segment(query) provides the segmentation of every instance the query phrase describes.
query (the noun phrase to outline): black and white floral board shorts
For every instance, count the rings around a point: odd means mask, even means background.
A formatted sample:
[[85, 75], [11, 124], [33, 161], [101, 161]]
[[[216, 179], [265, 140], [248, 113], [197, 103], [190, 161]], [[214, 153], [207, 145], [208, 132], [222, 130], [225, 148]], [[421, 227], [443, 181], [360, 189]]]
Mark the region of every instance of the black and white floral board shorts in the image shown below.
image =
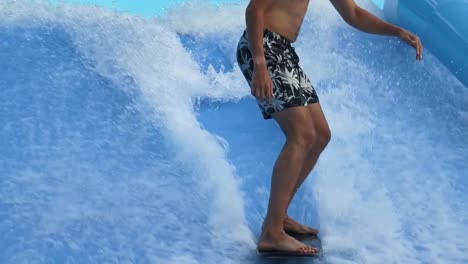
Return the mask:
[[[256, 100], [262, 112], [264, 119], [270, 119], [272, 114], [291, 107], [304, 106], [319, 102], [319, 99], [315, 90], [310, 81], [303, 70], [299, 65], [299, 58], [289, 40], [277, 33], [268, 30], [264, 30], [263, 45], [268, 70], [272, 80], [273, 86], [273, 97], [269, 101], [263, 100]], [[244, 30], [243, 34], [239, 41], [237, 49], [237, 60], [240, 68], [250, 87], [252, 81], [254, 65], [246, 30]]]

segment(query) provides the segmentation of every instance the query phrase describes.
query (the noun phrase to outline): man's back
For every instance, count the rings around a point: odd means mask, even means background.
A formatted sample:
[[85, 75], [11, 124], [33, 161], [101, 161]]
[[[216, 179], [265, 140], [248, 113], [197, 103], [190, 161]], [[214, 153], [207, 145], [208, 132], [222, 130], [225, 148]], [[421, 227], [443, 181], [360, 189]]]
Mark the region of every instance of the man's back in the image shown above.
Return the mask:
[[295, 41], [299, 33], [300, 28], [307, 10], [309, 2], [309, 0], [275, 0], [265, 11], [264, 23], [265, 27], [285, 37], [291, 41]]

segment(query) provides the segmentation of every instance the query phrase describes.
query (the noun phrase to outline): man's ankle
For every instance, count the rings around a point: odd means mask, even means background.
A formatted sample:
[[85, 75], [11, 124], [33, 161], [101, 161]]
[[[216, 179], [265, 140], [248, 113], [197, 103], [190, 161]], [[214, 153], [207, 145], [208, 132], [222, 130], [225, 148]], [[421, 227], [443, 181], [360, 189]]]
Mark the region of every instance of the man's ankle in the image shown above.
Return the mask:
[[285, 233], [283, 225], [275, 226], [267, 226], [266, 224], [262, 232], [264, 236], [268, 238], [276, 238], [282, 236], [284, 232]]

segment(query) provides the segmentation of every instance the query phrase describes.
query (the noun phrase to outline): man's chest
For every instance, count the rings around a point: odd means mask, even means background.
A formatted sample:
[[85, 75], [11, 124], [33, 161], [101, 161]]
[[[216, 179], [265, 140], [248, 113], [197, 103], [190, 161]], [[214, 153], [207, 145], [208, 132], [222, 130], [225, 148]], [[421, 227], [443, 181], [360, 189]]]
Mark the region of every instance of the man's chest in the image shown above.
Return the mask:
[[276, 0], [275, 3], [276, 8], [280, 9], [284, 12], [286, 12], [295, 17], [300, 18], [304, 16], [307, 11], [307, 10], [310, 0]]

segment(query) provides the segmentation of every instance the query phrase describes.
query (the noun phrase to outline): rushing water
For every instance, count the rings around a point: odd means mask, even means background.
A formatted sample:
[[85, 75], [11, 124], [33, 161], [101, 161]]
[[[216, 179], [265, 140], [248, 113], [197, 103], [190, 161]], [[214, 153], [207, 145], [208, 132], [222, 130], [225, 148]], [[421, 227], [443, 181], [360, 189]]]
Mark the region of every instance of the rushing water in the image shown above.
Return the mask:
[[[255, 244], [265, 212], [272, 165], [285, 139], [274, 121], [264, 121], [235, 62], [235, 47], [244, 27], [244, 4], [214, 6], [202, 1], [170, 10], [160, 18], [149, 19], [101, 8], [61, 4], [53, 6], [27, 1], [1, 1], [0, 6], [0, 163], [0, 263], [264, 263], [255, 255]], [[468, 211], [464, 203], [468, 197], [468, 90], [459, 82], [427, 51], [423, 63], [415, 62], [413, 50], [393, 38], [365, 35], [344, 24], [328, 2], [313, 2], [295, 47], [301, 58], [301, 64], [316, 87], [332, 131], [332, 140], [289, 212], [299, 220], [320, 227], [325, 253], [324, 263], [468, 263]], [[363, 6], [379, 13], [364, 1]]]

